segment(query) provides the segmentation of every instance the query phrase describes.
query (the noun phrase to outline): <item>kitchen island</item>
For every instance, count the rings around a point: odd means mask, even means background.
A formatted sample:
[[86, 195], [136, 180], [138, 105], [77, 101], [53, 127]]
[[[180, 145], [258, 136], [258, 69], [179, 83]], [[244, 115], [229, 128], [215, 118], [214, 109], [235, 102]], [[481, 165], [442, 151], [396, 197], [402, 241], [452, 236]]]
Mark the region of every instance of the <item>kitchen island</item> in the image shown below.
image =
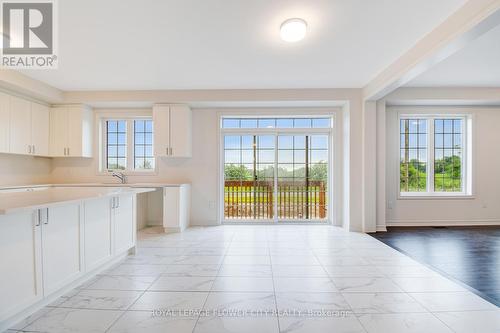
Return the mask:
[[64, 293], [124, 258], [130, 253], [135, 251], [137, 223], [137, 195], [155, 190], [154, 188], [132, 187], [70, 187], [42, 186], [33, 188], [0, 190], [0, 296], [0, 331], [22, 318], [53, 301]]

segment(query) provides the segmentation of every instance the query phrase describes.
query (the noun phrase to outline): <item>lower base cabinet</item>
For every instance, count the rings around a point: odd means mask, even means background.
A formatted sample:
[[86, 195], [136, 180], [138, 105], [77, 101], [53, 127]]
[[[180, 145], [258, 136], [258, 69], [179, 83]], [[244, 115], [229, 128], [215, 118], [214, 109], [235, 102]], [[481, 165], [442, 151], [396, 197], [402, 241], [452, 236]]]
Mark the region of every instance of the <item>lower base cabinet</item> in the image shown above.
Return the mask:
[[31, 211], [0, 216], [0, 300], [0, 321], [13, 315], [43, 298], [42, 280], [41, 243], [41, 227], [36, 225], [35, 218], [35, 214]]
[[136, 238], [135, 194], [128, 194], [115, 197], [92, 199], [77, 203], [53, 206], [32, 211], [24, 211], [0, 216], [0, 331], [7, 329], [13, 317], [21, 314], [25, 310], [73, 283], [79, 278], [85, 277], [85, 273], [93, 271], [134, 247]]
[[[71, 204], [48, 208], [45, 210], [46, 216], [41, 215], [42, 245], [43, 279], [44, 294], [48, 295], [63, 287], [79, 277], [83, 272], [83, 239], [82, 235], [83, 229], [83, 221], [80, 217], [80, 204]], [[43, 215], [43, 209], [40, 213]]]
[[183, 184], [182, 186], [163, 187], [163, 227], [166, 233], [179, 232], [184, 231], [189, 226], [190, 216], [189, 212], [190, 210], [190, 184]]
[[135, 213], [134, 204], [135, 196], [129, 195], [122, 195], [114, 198], [113, 210], [114, 240], [114, 249], [116, 254], [120, 254], [130, 249], [135, 242], [135, 221], [134, 217]]
[[89, 200], [84, 203], [84, 237], [85, 269], [88, 271], [92, 270], [104, 263], [111, 258], [112, 254], [111, 237], [112, 232], [111, 227], [111, 199], [107, 198], [108, 199], [101, 199]]

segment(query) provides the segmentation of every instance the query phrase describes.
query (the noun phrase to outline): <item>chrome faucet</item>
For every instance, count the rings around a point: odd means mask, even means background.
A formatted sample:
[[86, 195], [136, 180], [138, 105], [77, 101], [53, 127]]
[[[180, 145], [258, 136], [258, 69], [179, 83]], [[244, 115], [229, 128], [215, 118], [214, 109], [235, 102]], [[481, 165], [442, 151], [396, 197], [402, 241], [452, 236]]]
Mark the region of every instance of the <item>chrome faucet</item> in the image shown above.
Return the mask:
[[125, 174], [121, 172], [112, 172], [112, 177], [114, 177], [118, 178], [121, 182], [121, 184], [126, 184], [127, 180], [127, 178]]

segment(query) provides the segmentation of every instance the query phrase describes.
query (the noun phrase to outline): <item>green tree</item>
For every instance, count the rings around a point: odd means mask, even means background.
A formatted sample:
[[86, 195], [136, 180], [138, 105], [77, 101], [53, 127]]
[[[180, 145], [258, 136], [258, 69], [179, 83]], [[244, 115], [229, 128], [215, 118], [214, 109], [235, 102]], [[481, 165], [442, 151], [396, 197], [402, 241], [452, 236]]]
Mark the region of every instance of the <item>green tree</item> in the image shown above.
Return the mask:
[[225, 170], [224, 171], [226, 180], [252, 180], [252, 174], [251, 170], [250, 170], [243, 165], [238, 165], [230, 164], [225, 166]]
[[318, 164], [314, 164], [311, 168], [310, 166], [309, 175], [310, 180], [319, 181], [327, 181], [328, 173], [327, 164], [325, 163], [322, 163]]
[[421, 163], [415, 159], [408, 163], [404, 163], [404, 161], [401, 161], [400, 166], [400, 181], [401, 191], [408, 191], [412, 192], [425, 190], [426, 186], [426, 167], [425, 163]]

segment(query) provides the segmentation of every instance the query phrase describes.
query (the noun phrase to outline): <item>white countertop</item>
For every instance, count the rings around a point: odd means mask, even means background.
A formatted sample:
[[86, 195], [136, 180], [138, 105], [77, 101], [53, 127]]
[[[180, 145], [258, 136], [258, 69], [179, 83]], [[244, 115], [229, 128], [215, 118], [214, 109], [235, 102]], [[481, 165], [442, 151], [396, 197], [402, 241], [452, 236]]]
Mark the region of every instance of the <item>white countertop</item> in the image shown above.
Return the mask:
[[154, 191], [154, 188], [136, 187], [57, 187], [52, 187], [45, 185], [47, 188], [34, 191], [10, 192], [0, 193], [0, 215], [2, 215], [24, 210], [29, 210], [43, 208], [56, 204], [77, 202], [96, 198], [114, 196], [124, 194], [136, 194]]
[[40, 184], [24, 185], [20, 185], [0, 186], [0, 194], [1, 190], [24, 189], [31, 188], [35, 188], [54, 187], [52, 188], [61, 187], [84, 187], [82, 188], [91, 187], [117, 187], [140, 188], [152, 188], [175, 187], [188, 186], [188, 183], [128, 183], [124, 184], [118, 183], [64, 183], [60, 184]]

